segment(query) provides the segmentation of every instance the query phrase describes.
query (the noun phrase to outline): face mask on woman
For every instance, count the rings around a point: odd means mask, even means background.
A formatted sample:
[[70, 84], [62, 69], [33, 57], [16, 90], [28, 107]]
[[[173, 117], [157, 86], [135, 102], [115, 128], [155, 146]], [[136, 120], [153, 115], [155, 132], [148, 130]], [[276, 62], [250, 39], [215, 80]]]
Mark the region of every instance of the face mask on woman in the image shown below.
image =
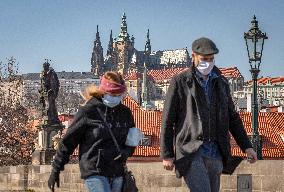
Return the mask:
[[112, 108], [118, 105], [121, 101], [123, 97], [122, 95], [117, 96], [113, 96], [109, 94], [105, 94], [102, 99], [103, 103], [107, 106]]

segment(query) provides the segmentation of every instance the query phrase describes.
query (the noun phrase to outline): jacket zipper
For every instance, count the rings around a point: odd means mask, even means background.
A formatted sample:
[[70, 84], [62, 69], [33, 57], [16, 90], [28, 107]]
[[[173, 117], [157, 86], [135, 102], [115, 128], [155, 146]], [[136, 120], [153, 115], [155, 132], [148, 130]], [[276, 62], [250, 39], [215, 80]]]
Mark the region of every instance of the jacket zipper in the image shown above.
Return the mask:
[[209, 95], [209, 139], [208, 139], [210, 143], [211, 139], [211, 102], [214, 86], [215, 88], [216, 81], [214, 81], [213, 84], [211, 91], [211, 95]]
[[114, 109], [111, 109], [111, 115], [110, 113], [111, 118], [109, 123], [107, 120], [107, 117], [108, 107], [106, 106], [105, 114], [104, 115], [105, 121], [111, 128], [114, 122], [114, 118], [113, 116], [114, 112]]
[[105, 118], [105, 122], [107, 122], [107, 118], [106, 120], [107, 115], [107, 111], [108, 107], [106, 106], [104, 117]]
[[[211, 102], [210, 100], [209, 107], [209, 139], [208, 139], [210, 143], [211, 139]], [[209, 99], [210, 99], [210, 98], [209, 97]]]

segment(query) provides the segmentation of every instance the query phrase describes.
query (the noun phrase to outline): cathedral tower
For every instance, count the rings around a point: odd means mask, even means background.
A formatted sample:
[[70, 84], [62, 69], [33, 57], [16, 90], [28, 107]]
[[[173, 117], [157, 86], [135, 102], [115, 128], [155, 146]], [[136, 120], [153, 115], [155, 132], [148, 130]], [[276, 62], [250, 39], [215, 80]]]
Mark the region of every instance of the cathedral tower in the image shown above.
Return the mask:
[[102, 69], [104, 62], [103, 53], [103, 49], [101, 44], [100, 37], [98, 29], [98, 25], [97, 24], [96, 40], [95, 38], [94, 45], [91, 60], [91, 72], [95, 75], [101, 75], [103, 73]]
[[118, 60], [118, 64], [117, 69], [121, 74], [126, 74], [128, 70], [130, 62], [131, 62], [131, 58], [134, 52], [134, 37], [130, 39], [130, 37], [127, 31], [126, 14], [125, 16], [125, 12], [122, 17], [121, 30], [119, 34], [117, 39], [115, 39], [114, 48], [117, 55]]

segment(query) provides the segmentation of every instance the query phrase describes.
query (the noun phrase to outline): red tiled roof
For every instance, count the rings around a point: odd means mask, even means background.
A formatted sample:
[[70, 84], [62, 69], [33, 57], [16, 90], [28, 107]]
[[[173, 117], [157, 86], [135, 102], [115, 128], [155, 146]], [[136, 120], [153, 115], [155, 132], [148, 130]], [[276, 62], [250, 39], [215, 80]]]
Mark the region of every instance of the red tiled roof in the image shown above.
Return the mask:
[[160, 134], [161, 120], [162, 112], [160, 111], [155, 110], [151, 111], [149, 110], [145, 110], [139, 106], [139, 104], [129, 96], [126, 96], [123, 102], [123, 103], [131, 109], [135, 120], [136, 126], [137, 127], [141, 129], [145, 135], [151, 135], [151, 146], [138, 146], [135, 151], [134, 155], [137, 156], [159, 156], [160, 150], [160, 144], [159, 146], [160, 138]]
[[281, 131], [277, 134], [283, 135], [284, 137], [284, 129], [283, 131]]
[[169, 82], [172, 77], [177, 74], [178, 74], [183, 71], [189, 69], [187, 68], [169, 68], [167, 69], [151, 70], [149, 70], [148, 74], [150, 74], [153, 78], [156, 83], [163, 82]]
[[227, 68], [219, 68], [222, 74], [227, 78], [233, 78], [242, 77], [242, 76], [238, 68], [236, 67], [229, 67]]
[[[269, 159], [272, 158], [280, 158], [284, 159], [284, 143], [281, 138], [279, 132], [284, 132], [284, 113], [259, 113], [259, 132], [263, 140], [263, 158]], [[153, 137], [152, 145], [151, 147], [139, 146], [136, 150], [134, 155], [139, 156], [159, 156], [159, 143], [160, 133], [161, 119], [162, 111], [146, 111], [139, 107], [139, 106], [131, 97], [127, 97], [124, 102], [132, 111], [134, 116], [137, 127], [141, 128], [143, 132], [152, 133]], [[240, 116], [243, 122], [248, 135], [252, 135], [251, 126], [251, 113], [247, 113], [241, 112]], [[232, 138], [232, 154], [235, 155], [244, 156], [244, 155], [236, 144]]]
[[142, 73], [136, 72], [137, 71], [134, 71], [127, 73], [124, 77], [125, 80], [135, 80], [143, 78], [142, 77]]
[[[265, 85], [269, 83], [269, 81], [272, 85], [277, 84], [283, 84], [284, 82], [284, 77], [273, 77], [275, 78], [267, 77], [261, 77], [263, 78], [258, 78], [257, 83], [260, 85]], [[251, 79], [250, 81], [245, 82], [246, 85], [251, 85], [252, 83]]]
[[[143, 73], [135, 72], [137, 71], [133, 71], [125, 75], [124, 79], [127, 80], [135, 80], [142, 79], [143, 77]], [[151, 74], [147, 73], [147, 77], [150, 81], [154, 81], [153, 76], [152, 78]]]
[[[165, 69], [149, 70], [147, 73], [147, 75], [153, 78], [153, 80], [157, 83], [168, 83], [173, 76], [180, 73], [181, 72], [188, 69], [189, 68], [169, 68]], [[231, 67], [227, 68], [220, 68], [221, 73], [226, 77], [229, 78], [235, 78], [240, 77], [242, 76], [240, 72], [237, 67]], [[128, 80], [136, 80], [140, 78], [142, 78], [142, 73], [139, 73], [135, 71], [131, 72], [129, 72], [129, 73], [125, 75], [125, 79]]]
[[[263, 158], [269, 159], [272, 158], [279, 158], [284, 159], [284, 143], [279, 133], [283, 131], [284, 131], [284, 113], [280, 113], [275, 112], [271, 113], [259, 113], [259, 119], [258, 117], [259, 125], [258, 131], [263, 141]], [[251, 113], [245, 112], [241, 112], [240, 115], [248, 135], [252, 135], [251, 117]], [[231, 143], [232, 145], [232, 153], [235, 155], [239, 155], [243, 156], [244, 155], [241, 151], [237, 146], [235, 141], [233, 139]]]
[[[151, 79], [157, 83], [162, 82], [162, 83], [167, 82], [175, 75], [189, 68], [170, 68], [168, 69], [164, 69], [150, 70], [147, 72], [147, 76], [151, 78]], [[130, 72], [124, 76], [125, 80], [134, 80], [141, 79], [143, 75], [144, 74], [135, 71], [131, 72]]]
[[[136, 126], [142, 130], [145, 135], [151, 135], [151, 146], [138, 146], [135, 151], [134, 156], [139, 157], [157, 157], [158, 160], [160, 153], [160, 144], [159, 146], [160, 136], [161, 122], [162, 112], [155, 110], [145, 110], [138, 105], [138, 103], [129, 96], [126, 96], [123, 103], [131, 109], [135, 120]], [[274, 113], [259, 113], [259, 127], [258, 131], [263, 141], [263, 147], [262, 151], [264, 159], [284, 159], [284, 142], [281, 138], [281, 134], [284, 135], [284, 113], [272, 112]], [[247, 112], [241, 112], [240, 115], [248, 135], [252, 135], [251, 118], [251, 113]], [[231, 149], [233, 155], [241, 156], [245, 156], [237, 145], [233, 138], [231, 140]]]

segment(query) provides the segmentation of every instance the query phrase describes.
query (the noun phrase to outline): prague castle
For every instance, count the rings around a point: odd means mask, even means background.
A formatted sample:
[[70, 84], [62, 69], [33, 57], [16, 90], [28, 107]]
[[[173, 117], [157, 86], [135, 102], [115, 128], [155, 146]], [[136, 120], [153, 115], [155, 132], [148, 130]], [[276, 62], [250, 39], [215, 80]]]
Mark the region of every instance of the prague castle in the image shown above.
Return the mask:
[[[124, 77], [128, 90], [128, 94], [141, 106], [147, 109], [155, 109], [162, 110], [166, 94], [172, 77], [182, 71], [187, 69], [191, 64], [191, 60], [187, 48], [173, 50], [153, 51], [150, 39], [150, 33], [148, 28], [146, 35], [146, 40], [144, 50], [140, 51], [135, 48], [135, 40], [134, 36], [130, 36], [127, 30], [126, 14], [124, 13], [122, 17], [121, 28], [119, 34], [115, 39], [111, 30], [106, 53], [104, 53], [100, 37], [99, 29], [98, 25], [91, 57], [91, 68], [90, 72], [57, 72], [60, 83], [63, 90], [68, 90], [69, 92], [78, 93], [83, 90], [87, 86], [91, 84], [99, 85], [101, 75], [105, 72], [111, 70], [120, 72]], [[240, 108], [248, 108], [246, 104], [247, 97], [252, 85], [246, 84], [243, 77], [237, 67], [229, 67], [225, 68], [220, 68], [222, 74], [227, 78], [230, 85], [231, 92], [233, 96], [239, 104]], [[282, 81], [278, 80], [276, 85], [271, 81], [272, 84], [262, 88], [269, 91], [263, 90], [264, 94], [263, 99], [270, 99], [270, 104], [283, 105], [283, 78], [281, 77]], [[29, 73], [23, 75], [25, 92], [30, 93], [32, 92], [37, 93], [40, 83], [40, 73]], [[277, 89], [277, 93], [269, 92], [270, 88], [273, 91]], [[262, 85], [259, 86], [261, 90]], [[272, 102], [272, 96], [274, 100]]]
[[98, 26], [97, 27], [96, 38], [94, 44], [91, 60], [91, 71], [94, 75], [99, 76], [105, 72], [105, 71], [112, 70], [118, 71], [122, 74], [126, 74], [134, 71], [143, 73], [146, 67], [147, 70], [158, 69], [164, 69], [176, 67], [183, 68], [189, 67], [191, 63], [191, 59], [188, 52], [186, 48], [174, 50], [158, 51], [152, 51], [150, 39], [150, 33], [148, 28], [146, 36], [145, 49], [139, 52], [135, 47], [135, 39], [133, 35], [130, 37], [127, 28], [126, 16], [124, 12], [122, 18], [121, 29], [118, 37], [114, 38], [111, 30], [107, 51], [105, 57], [100, 39], [100, 36]]

